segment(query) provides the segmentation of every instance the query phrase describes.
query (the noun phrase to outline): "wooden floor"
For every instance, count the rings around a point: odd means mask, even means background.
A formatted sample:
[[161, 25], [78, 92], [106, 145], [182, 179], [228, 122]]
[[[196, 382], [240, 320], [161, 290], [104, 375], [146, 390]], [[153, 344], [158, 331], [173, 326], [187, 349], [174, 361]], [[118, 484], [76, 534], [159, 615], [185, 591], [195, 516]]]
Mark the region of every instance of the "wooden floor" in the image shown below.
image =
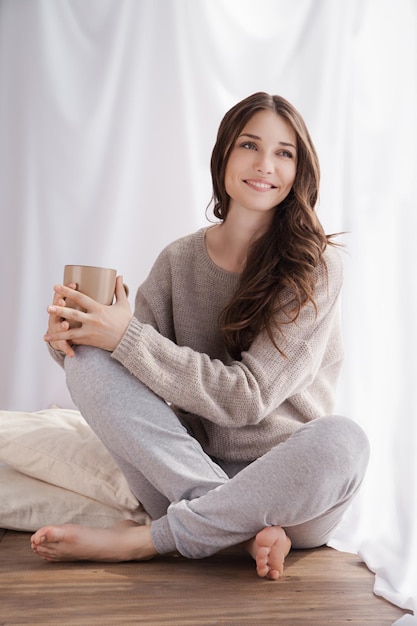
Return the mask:
[[250, 557], [237, 550], [227, 551], [207, 559], [195, 561], [172, 556], [162, 557], [144, 563], [112, 564], [86, 563], [46, 563], [32, 553], [29, 546], [29, 534], [0, 530], [0, 626], [28, 624], [71, 626], [111, 626], [145, 624], [149, 626], [168, 625], [188, 626], [225, 624], [234, 625], [277, 624], [281, 626], [301, 625], [334, 626], [342, 624], [389, 626], [406, 612], [373, 595], [373, 576], [356, 556], [339, 552], [327, 547], [312, 551], [294, 551], [289, 554], [284, 577], [275, 583], [257, 577]]

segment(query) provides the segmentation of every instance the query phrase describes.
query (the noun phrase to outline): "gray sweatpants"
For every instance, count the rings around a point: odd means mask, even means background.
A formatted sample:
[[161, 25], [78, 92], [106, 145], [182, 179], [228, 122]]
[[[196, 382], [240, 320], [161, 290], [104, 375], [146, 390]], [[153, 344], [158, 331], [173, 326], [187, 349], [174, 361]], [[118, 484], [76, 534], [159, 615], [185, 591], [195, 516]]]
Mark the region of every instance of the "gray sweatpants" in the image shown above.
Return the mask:
[[368, 441], [362, 429], [351, 420], [338, 416], [322, 417], [300, 427], [293, 435], [260, 458], [250, 463], [230, 463], [211, 459], [183, 425], [165, 401], [153, 393], [107, 352], [96, 348], [80, 346], [75, 349], [76, 357], [64, 359], [67, 383], [74, 402], [86, 420], [109, 451], [125, 476], [132, 491], [152, 518], [151, 531], [156, 550], [161, 554], [177, 550], [187, 558], [201, 558], [250, 539], [266, 526], [278, 525], [283, 527], [296, 549], [316, 547], [326, 543], [358, 489], [365, 473], [369, 455]]

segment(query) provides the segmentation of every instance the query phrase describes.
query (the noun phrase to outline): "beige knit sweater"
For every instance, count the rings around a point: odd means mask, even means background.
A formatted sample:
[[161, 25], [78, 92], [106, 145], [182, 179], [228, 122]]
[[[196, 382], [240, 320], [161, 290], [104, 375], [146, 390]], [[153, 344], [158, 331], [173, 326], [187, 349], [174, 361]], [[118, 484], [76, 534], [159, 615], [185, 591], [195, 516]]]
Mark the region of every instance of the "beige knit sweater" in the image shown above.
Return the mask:
[[189, 427], [209, 455], [226, 460], [253, 460], [284, 440], [302, 424], [333, 411], [336, 384], [342, 359], [342, 349], [338, 304], [342, 280], [342, 263], [338, 252], [332, 247], [326, 248], [325, 256], [327, 275], [324, 265], [318, 267], [315, 297], [318, 309], [317, 316], [312, 305], [305, 306], [296, 322], [285, 326], [285, 342], [277, 335], [287, 357], [280, 354], [265, 333], [260, 334], [239, 362], [231, 360], [226, 351], [219, 331], [218, 318], [237, 286], [238, 275], [221, 269], [210, 260], [205, 245], [205, 228], [178, 240], [162, 251], [147, 279], [137, 291], [134, 316], [113, 356], [157, 394], [169, 402]]

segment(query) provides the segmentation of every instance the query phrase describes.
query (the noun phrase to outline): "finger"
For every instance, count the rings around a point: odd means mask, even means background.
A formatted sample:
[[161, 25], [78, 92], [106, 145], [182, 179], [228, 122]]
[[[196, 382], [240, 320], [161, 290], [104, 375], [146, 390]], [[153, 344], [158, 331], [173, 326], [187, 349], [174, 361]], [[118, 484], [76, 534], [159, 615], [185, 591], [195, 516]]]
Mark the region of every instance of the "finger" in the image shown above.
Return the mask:
[[64, 285], [62, 284], [55, 284], [53, 288], [55, 290], [53, 291], [57, 291], [61, 292], [64, 289], [78, 290], [78, 286], [77, 283], [73, 282], [74, 283], [68, 283]]
[[75, 356], [75, 353], [70, 343], [66, 342], [64, 342], [62, 346], [59, 349], [66, 354], [66, 356], [70, 357], [71, 358]]
[[115, 292], [116, 298], [116, 302], [123, 302], [127, 300], [128, 288], [123, 283], [123, 278], [122, 276], [118, 276], [116, 280], [116, 287]]
[[72, 338], [68, 335], [70, 331], [61, 331], [57, 332], [55, 331], [49, 330], [44, 334], [43, 338], [45, 342], [57, 344], [61, 342], [65, 343], [65, 342], [70, 340]]
[[52, 303], [56, 305], [61, 305], [59, 306], [65, 305], [65, 300], [62, 295], [62, 294], [55, 290], [55, 287], [54, 290], [53, 297], [53, 301]]
[[71, 345], [67, 342], [66, 342], [64, 351], [66, 355], [72, 358], [75, 356], [75, 353]]
[[59, 351], [63, 353], [71, 358], [75, 356], [75, 353], [70, 343], [66, 341], [60, 341], [56, 342], [48, 341], [46, 338], [46, 334], [43, 339], [54, 349]]
[[59, 293], [55, 293], [53, 299], [53, 305], [64, 306], [65, 306], [65, 300]]
[[62, 300], [62, 297], [59, 293], [55, 292], [54, 293], [53, 300], [53, 304], [60, 305], [60, 301]]
[[57, 284], [53, 286], [54, 294], [54, 299], [59, 299], [57, 298], [64, 299], [68, 294], [68, 289], [71, 289], [72, 291], [76, 291], [76, 284], [74, 284], [74, 288], [70, 285], [65, 285]]
[[48, 305], [47, 310], [51, 317], [55, 317], [59, 319], [63, 317], [62, 312], [66, 307], [69, 311], [70, 310], [69, 308], [62, 305], [59, 306], [55, 303], [51, 305]]
[[53, 332], [60, 332], [69, 330], [70, 326], [69, 322], [66, 320], [61, 319], [63, 318], [57, 318], [57, 321], [52, 323], [48, 325], [48, 329], [46, 332], [49, 334]]
[[[55, 324], [61, 325], [61, 322], [67, 320], [70, 322], [76, 322], [82, 324], [84, 320], [85, 316], [84, 312], [74, 308], [63, 306], [51, 305], [46, 309], [52, 318], [56, 318]], [[66, 328], [61, 326], [61, 328], [67, 330]], [[69, 339], [66, 336], [65, 339]], [[69, 323], [68, 326], [69, 329]]]
[[[53, 303], [56, 304], [60, 304], [59, 300], [63, 300], [65, 303], [65, 301], [60, 290], [62, 286], [63, 285], [55, 285], [54, 288], [54, 296]], [[74, 290], [77, 290], [77, 283], [68, 283], [68, 284], [64, 286]]]
[[43, 338], [45, 342], [50, 344], [53, 349], [59, 350], [70, 356], [74, 356], [73, 345], [77, 345], [77, 341], [76, 336], [74, 333], [74, 329], [70, 329], [69, 331], [65, 332], [58, 332], [48, 331], [44, 334]]
[[[76, 290], [64, 285], [54, 285], [54, 291], [62, 298], [69, 299], [76, 304], [82, 309], [87, 310], [93, 310], [97, 307], [97, 303], [93, 299], [86, 295]], [[55, 301], [53, 304], [56, 305]]]

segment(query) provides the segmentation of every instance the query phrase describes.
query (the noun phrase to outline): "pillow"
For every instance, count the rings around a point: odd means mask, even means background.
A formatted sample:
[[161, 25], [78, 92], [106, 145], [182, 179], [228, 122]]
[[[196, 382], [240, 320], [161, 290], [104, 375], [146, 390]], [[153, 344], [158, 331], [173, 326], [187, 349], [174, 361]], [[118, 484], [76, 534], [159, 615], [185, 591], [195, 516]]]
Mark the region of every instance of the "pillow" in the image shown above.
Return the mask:
[[136, 511], [140, 505], [131, 491], [125, 478], [107, 450], [90, 428], [78, 411], [58, 408], [34, 412], [0, 411], [0, 460], [21, 473], [49, 484], [76, 493], [120, 511]]
[[81, 495], [41, 481], [23, 474], [9, 466], [0, 463], [0, 527], [19, 531], [32, 532], [45, 525], [50, 524], [76, 523], [90, 526], [103, 527], [108, 527], [124, 519], [132, 519], [140, 524], [145, 524], [149, 521], [146, 515], [138, 506], [135, 512], [121, 511]]

